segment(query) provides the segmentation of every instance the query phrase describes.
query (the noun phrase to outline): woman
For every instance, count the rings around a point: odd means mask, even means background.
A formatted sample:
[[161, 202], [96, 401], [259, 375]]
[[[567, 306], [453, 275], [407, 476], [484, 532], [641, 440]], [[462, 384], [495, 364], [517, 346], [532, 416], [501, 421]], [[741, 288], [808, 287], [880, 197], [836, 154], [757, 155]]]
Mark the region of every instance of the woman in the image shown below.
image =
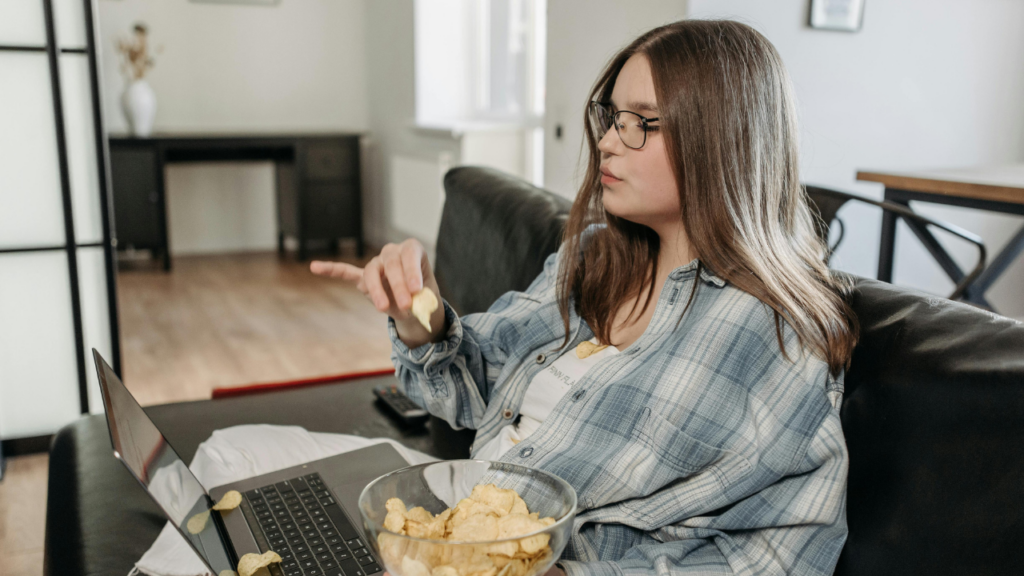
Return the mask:
[[586, 117], [589, 166], [569, 217], [563, 246], [525, 293], [506, 293], [487, 312], [459, 318], [446, 303], [432, 315], [429, 332], [410, 315], [411, 296], [423, 287], [439, 290], [421, 246], [413, 240], [386, 247], [362, 269], [345, 264], [313, 263], [312, 271], [354, 282], [389, 319], [394, 361], [407, 396], [454, 426], [477, 429], [472, 456], [503, 460], [553, 471], [574, 486], [581, 501], [571, 540], [558, 565], [570, 576], [659, 573], [831, 574], [846, 537], [845, 504], [847, 457], [839, 416], [844, 373], [857, 337], [856, 321], [843, 298], [846, 287], [828, 271], [799, 180], [796, 118], [788, 76], [773, 45], [750, 27], [735, 22], [688, 20], [660, 27], [641, 36], [612, 59], [593, 88]]

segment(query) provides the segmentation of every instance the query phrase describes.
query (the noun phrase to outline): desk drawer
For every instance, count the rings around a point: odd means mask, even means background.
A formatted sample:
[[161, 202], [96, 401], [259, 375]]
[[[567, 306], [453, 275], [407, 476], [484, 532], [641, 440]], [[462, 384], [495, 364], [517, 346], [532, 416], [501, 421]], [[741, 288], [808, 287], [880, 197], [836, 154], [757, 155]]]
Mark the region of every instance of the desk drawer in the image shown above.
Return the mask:
[[156, 149], [148, 146], [127, 147], [111, 146], [110, 159], [116, 237], [120, 248], [163, 248], [163, 209], [160, 176]]
[[350, 141], [332, 141], [311, 143], [306, 146], [304, 168], [305, 178], [309, 180], [324, 180], [347, 179], [352, 178], [358, 171], [357, 143], [354, 138]]
[[330, 183], [311, 183], [307, 185], [307, 203], [305, 208], [306, 234], [307, 238], [339, 238], [360, 236], [361, 213], [359, 193], [359, 187], [353, 183], [336, 182]]

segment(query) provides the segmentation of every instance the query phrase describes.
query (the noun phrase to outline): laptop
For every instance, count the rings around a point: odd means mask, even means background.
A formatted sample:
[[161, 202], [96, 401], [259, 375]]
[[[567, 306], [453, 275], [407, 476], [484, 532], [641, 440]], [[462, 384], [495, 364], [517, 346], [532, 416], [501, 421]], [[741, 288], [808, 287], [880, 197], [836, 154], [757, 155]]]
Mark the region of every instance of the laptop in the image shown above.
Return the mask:
[[[127, 467], [214, 575], [235, 568], [243, 554], [275, 551], [284, 561], [268, 567], [273, 576], [382, 576], [381, 562], [372, 552], [362, 526], [357, 504], [362, 489], [374, 478], [410, 465], [390, 444], [383, 443], [209, 489], [202, 486], [100, 354], [93, 351], [115, 457]], [[212, 505], [231, 489], [242, 493], [242, 503], [231, 511], [211, 511]]]

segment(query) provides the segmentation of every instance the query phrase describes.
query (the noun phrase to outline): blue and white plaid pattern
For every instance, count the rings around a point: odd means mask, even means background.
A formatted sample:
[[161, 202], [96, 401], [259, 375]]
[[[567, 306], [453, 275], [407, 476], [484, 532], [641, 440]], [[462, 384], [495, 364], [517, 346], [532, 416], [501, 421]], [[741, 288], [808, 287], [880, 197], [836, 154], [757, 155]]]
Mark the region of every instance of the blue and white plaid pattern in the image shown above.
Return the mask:
[[[580, 504], [570, 540], [560, 563], [569, 576], [611, 576], [697, 574], [831, 574], [847, 535], [845, 499], [848, 458], [839, 418], [843, 379], [830, 377], [826, 363], [800, 350], [793, 330], [784, 331], [789, 360], [779, 350], [772, 311], [755, 298], [704, 270], [690, 310], [680, 319], [696, 275], [696, 261], [670, 273], [648, 328], [634, 344], [594, 365], [560, 401], [539, 430], [502, 456], [502, 460], [539, 468], [561, 476], [576, 489]], [[481, 446], [512, 421], [502, 415], [507, 410], [516, 418], [530, 379], [562, 354], [563, 326], [556, 300], [557, 255], [552, 255], [526, 292], [507, 292], [487, 312], [459, 317], [444, 303], [450, 327], [446, 340], [411, 350], [398, 339], [393, 321], [389, 323], [398, 377], [410, 399], [455, 426], [478, 429], [475, 446]], [[589, 326], [573, 313], [569, 349], [594, 336]]]

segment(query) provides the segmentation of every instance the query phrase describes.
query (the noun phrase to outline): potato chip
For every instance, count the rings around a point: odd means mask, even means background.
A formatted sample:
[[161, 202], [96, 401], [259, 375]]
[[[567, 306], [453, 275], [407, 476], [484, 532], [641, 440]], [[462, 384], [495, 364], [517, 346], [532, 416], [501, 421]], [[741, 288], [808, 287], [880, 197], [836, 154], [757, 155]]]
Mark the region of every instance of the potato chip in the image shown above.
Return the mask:
[[430, 288], [425, 287], [412, 297], [412, 301], [411, 312], [429, 333], [431, 331], [430, 322], [430, 318], [433, 312], [437, 310], [438, 306], [438, 299]]
[[419, 522], [414, 520], [408, 519], [405, 524], [406, 535], [416, 538], [440, 540], [444, 538], [444, 524], [431, 521], [427, 523]]
[[407, 509], [404, 503], [401, 499], [397, 498], [390, 498], [385, 502], [385, 507], [388, 512], [400, 512], [403, 516], [407, 513]]
[[599, 345], [588, 341], [584, 341], [579, 344], [576, 349], [576, 354], [579, 359], [584, 359], [603, 350], [609, 346], [607, 344]]
[[453, 554], [452, 547], [446, 543], [417, 542], [415, 550], [411, 548], [406, 554], [424, 563], [429, 568], [440, 565], [451, 564]]
[[529, 513], [527, 506], [524, 500], [517, 494], [515, 494], [515, 498], [509, 514], [523, 514], [525, 515]]
[[518, 543], [514, 541], [509, 541], [490, 545], [488, 548], [488, 555], [492, 556], [492, 558], [499, 555], [507, 558], [512, 558], [519, 549]]
[[487, 561], [486, 549], [484, 547], [470, 544], [471, 545], [447, 546], [452, 550], [451, 554], [450, 561], [446, 563], [459, 568], [461, 565]]
[[519, 540], [520, 549], [524, 552], [531, 555], [537, 554], [547, 548], [550, 538], [550, 534], [543, 533]]
[[428, 523], [433, 520], [433, 515], [422, 507], [415, 507], [407, 511], [405, 515], [407, 519], [423, 523]]
[[489, 515], [479, 514], [471, 516], [452, 530], [451, 537], [451, 541], [466, 542], [479, 542], [493, 540], [497, 539], [498, 532], [497, 517]]
[[280, 563], [282, 560], [278, 554], [272, 551], [269, 551], [262, 554], [249, 553], [242, 556], [239, 561], [237, 573], [241, 576], [251, 576], [261, 569], [272, 563]]
[[406, 522], [405, 515], [398, 511], [399, 510], [388, 511], [383, 524], [385, 529], [396, 534], [406, 534], [405, 528]]
[[432, 522], [432, 526], [431, 530], [441, 535], [437, 539], [445, 540], [449, 534], [448, 521], [452, 513], [452, 509], [447, 509], [436, 516]]
[[[470, 496], [435, 516], [420, 506], [407, 509], [405, 503], [396, 498], [389, 499], [385, 506], [388, 512], [384, 524], [387, 531], [408, 535], [425, 541], [409, 541], [387, 533], [378, 534], [378, 543], [383, 563], [400, 576], [536, 576], [539, 566], [547, 564], [552, 554], [549, 534], [538, 534], [517, 540], [516, 537], [539, 531], [555, 523], [554, 518], [540, 518], [538, 513], [530, 513], [524, 500], [515, 491], [489, 484], [475, 486]], [[510, 541], [494, 543], [486, 542], [506, 539]], [[461, 545], [450, 545], [457, 542], [469, 543]]]
[[382, 533], [378, 535], [378, 545], [382, 559], [386, 565], [399, 565], [402, 557], [406, 552], [409, 541], [390, 534]]
[[470, 497], [479, 502], [487, 505], [496, 510], [499, 516], [503, 516], [509, 513], [513, 506], [518, 495], [513, 490], [503, 489], [499, 488], [493, 484], [475, 486]]
[[526, 515], [516, 514], [510, 514], [497, 520], [498, 535], [498, 539], [511, 538], [533, 532], [544, 527], [540, 522]]
[[525, 576], [528, 570], [529, 565], [527, 560], [519, 559], [511, 559], [506, 563], [498, 573], [498, 576]]
[[213, 506], [212, 510], [225, 511], [235, 509], [240, 505], [242, 498], [241, 494], [237, 491], [231, 490], [224, 494], [224, 496]]
[[193, 515], [188, 521], [186, 526], [189, 533], [193, 535], [199, 535], [205, 528], [210, 515], [209, 510]]
[[456, 506], [452, 511], [446, 524], [447, 532], [449, 533], [457, 526], [466, 520], [470, 515], [471, 509], [475, 506], [476, 502], [468, 497], [459, 501]]
[[544, 564], [551, 561], [552, 553], [551, 548], [546, 548], [538, 554], [533, 555], [530, 559], [526, 560], [527, 564], [525, 568], [529, 571], [539, 564]]
[[490, 562], [473, 564], [461, 567], [460, 572], [463, 576], [496, 576], [497, 572], [497, 568]]
[[459, 573], [457, 569], [450, 565], [442, 565], [434, 568], [431, 572], [431, 576], [459, 576]]
[[401, 576], [431, 576], [430, 571], [424, 563], [409, 556], [404, 556], [401, 562]]

